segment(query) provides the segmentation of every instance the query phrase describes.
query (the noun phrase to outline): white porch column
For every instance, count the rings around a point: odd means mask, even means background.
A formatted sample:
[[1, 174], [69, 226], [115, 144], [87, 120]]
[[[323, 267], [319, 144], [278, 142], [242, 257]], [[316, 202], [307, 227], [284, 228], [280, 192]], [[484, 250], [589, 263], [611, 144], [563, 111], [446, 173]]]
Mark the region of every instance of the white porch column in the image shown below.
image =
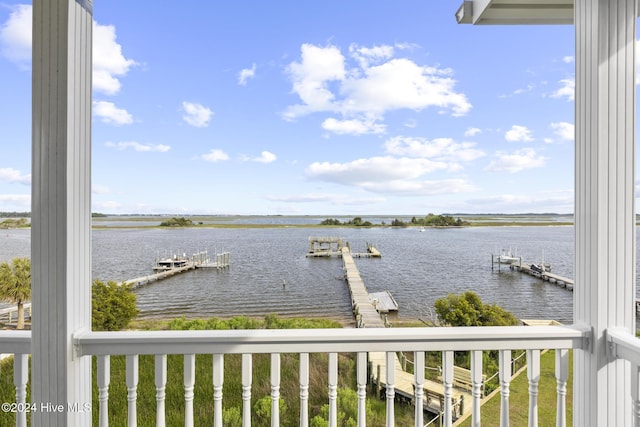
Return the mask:
[[[37, 404], [63, 405], [63, 412], [42, 411], [32, 412], [33, 426], [91, 426], [91, 411], [82, 412], [83, 404], [91, 404], [91, 359], [74, 357], [72, 338], [73, 332], [91, 329], [91, 248], [90, 239], [91, 225], [90, 192], [92, 11], [92, 0], [33, 0], [32, 161], [32, 295], [33, 307], [32, 330], [32, 401]], [[77, 411], [68, 411], [68, 405], [76, 405]]]
[[632, 426], [632, 410], [629, 363], [622, 361], [610, 361], [607, 357], [604, 330], [611, 327], [625, 328], [631, 333], [635, 333], [635, 172], [634, 168], [635, 150], [635, 99], [634, 46], [636, 30], [637, 0], [575, 0], [574, 18], [576, 33], [575, 169], [575, 264], [574, 323], [592, 328], [594, 333], [593, 349], [574, 352], [574, 426]]

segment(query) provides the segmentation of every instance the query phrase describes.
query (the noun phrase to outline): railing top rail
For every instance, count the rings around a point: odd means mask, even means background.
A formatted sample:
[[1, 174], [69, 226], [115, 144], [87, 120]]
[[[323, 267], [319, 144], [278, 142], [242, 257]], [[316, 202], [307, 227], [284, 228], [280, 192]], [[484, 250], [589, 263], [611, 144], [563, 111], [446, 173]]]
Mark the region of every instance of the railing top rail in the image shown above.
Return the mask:
[[31, 354], [31, 331], [27, 331], [23, 330], [19, 331], [13, 330], [0, 330], [0, 354], [6, 353]]
[[508, 349], [583, 348], [591, 332], [568, 326], [516, 326], [508, 327], [402, 328], [273, 330], [157, 331], [99, 332], [83, 332], [75, 335], [76, 355], [157, 354], [266, 353], [334, 352], [389, 351], [442, 351], [495, 350]]
[[606, 339], [610, 344], [609, 349], [611, 357], [623, 359], [631, 362], [640, 367], [640, 339], [635, 336], [626, 329], [611, 328], [606, 330]]

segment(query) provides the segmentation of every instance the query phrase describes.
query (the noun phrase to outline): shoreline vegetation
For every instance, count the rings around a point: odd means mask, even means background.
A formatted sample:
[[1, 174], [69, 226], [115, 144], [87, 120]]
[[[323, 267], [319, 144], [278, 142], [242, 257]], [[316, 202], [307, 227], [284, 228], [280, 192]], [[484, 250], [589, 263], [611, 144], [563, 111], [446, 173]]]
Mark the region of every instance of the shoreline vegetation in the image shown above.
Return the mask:
[[[182, 215], [140, 214], [110, 215], [99, 213], [92, 213], [93, 229], [124, 228], [141, 228], [145, 229], [162, 228], [320, 228], [324, 229], [337, 228], [449, 228], [515, 226], [573, 226], [573, 214], [556, 214], [552, 213], [536, 214], [532, 213], [514, 214], [441, 214], [413, 215], [370, 215], [352, 216], [340, 215], [336, 216], [314, 215]], [[0, 212], [0, 229], [30, 228], [30, 212]]]

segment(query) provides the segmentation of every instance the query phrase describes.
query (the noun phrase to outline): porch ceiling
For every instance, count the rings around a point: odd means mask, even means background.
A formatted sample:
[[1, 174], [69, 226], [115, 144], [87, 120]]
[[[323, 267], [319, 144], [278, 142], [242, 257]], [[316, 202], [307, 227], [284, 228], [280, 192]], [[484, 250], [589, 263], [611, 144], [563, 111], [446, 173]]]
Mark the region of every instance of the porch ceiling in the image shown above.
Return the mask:
[[456, 13], [457, 23], [469, 23], [477, 25], [502, 24], [573, 24], [573, 0], [465, 0]]

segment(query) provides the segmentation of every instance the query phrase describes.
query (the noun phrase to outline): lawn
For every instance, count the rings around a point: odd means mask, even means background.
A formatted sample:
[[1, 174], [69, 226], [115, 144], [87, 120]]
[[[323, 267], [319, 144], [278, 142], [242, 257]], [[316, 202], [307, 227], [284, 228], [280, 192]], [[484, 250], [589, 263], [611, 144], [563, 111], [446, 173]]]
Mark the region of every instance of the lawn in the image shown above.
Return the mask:
[[[557, 385], [555, 377], [555, 351], [549, 351], [541, 355], [540, 366], [541, 370], [538, 399], [538, 410], [539, 426], [545, 426], [556, 425], [556, 403], [557, 395], [556, 391]], [[512, 379], [509, 399], [510, 427], [528, 426], [529, 401], [528, 382], [526, 370], [522, 370], [518, 376]], [[485, 401], [481, 408], [481, 420], [483, 426], [500, 426], [500, 394], [497, 393]], [[569, 363], [569, 378], [567, 384], [567, 394], [566, 398], [567, 406], [566, 418], [568, 427], [572, 425], [572, 354], [570, 354]], [[462, 427], [472, 426], [470, 417], [458, 424]]]

